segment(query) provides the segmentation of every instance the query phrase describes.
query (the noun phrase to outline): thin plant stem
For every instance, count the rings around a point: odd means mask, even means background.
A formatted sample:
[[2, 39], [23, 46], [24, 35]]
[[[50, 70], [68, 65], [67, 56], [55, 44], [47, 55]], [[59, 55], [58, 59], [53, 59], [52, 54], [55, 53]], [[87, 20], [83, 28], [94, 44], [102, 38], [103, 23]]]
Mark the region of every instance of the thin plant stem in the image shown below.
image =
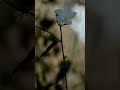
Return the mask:
[[62, 31], [61, 27], [63, 26], [60, 26], [60, 28], [61, 40], [62, 52], [63, 60], [64, 64], [64, 68], [65, 72], [64, 70], [65, 76], [65, 80], [66, 86], [66, 90], [68, 90], [67, 81], [66, 71], [65, 64], [65, 58], [66, 58], [64, 54], [63, 42], [62, 35]]

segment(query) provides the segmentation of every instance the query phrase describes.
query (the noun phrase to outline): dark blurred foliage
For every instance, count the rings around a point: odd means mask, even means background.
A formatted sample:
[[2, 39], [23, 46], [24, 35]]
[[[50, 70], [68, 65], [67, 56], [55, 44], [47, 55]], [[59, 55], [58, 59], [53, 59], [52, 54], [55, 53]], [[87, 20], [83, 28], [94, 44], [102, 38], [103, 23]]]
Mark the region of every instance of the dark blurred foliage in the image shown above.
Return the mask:
[[[31, 50], [34, 46], [34, 22], [35, 24], [34, 17], [34, 5], [35, 1], [33, 0], [1, 0], [0, 3], [0, 90], [34, 90], [34, 62], [33, 60], [35, 55], [34, 54], [34, 49], [33, 49], [31, 54]], [[12, 78], [9, 78], [11, 73], [12, 73], [15, 68], [17, 69], [17, 71]], [[21, 63], [21, 62], [23, 63], [19, 66], [22, 67], [23, 67], [26, 62], [25, 70], [21, 68], [19, 69], [15, 67], [20, 65], [18, 64]], [[17, 18], [17, 14], [20, 14], [18, 17]], [[18, 19], [18, 22], [16, 22], [16, 19]], [[18, 4], [17, 4], [19, 1], [19, 7]], [[25, 13], [29, 13], [28, 14], [24, 14]], [[23, 15], [22, 17], [20, 16]], [[24, 61], [25, 63], [22, 62]], [[24, 13], [22, 14], [20, 13]]]
[[52, 20], [50, 20], [46, 18], [44, 18], [40, 23], [41, 26], [47, 28], [45, 29], [49, 29], [52, 24], [53, 26], [54, 21]]
[[69, 61], [65, 61], [64, 63], [64, 61], [60, 63], [60, 69], [58, 75], [57, 73], [56, 82], [57, 84], [60, 80], [64, 79], [64, 78], [66, 74], [67, 72], [68, 74], [68, 70], [69, 71], [71, 66], [71, 62]]
[[[60, 83], [58, 83], [61, 79], [62, 81], [65, 77], [65, 71], [67, 75], [67, 73], [68, 73], [71, 66], [71, 62], [67, 60], [64, 62], [62, 61], [60, 64], [60, 69], [56, 77], [55, 78], [55, 82], [51, 82], [47, 84], [43, 85], [45, 84], [41, 84], [43, 83], [39, 80], [39, 77], [36, 73], [36, 78], [37, 90], [53, 90], [54, 89], [55, 90], [63, 90], [62, 86], [58, 84]], [[47, 80], [45, 78], [47, 77], [45, 77], [47, 72], [49, 72], [49, 68], [45, 63], [41, 61], [41, 62], [43, 69], [43, 75], [42, 76], [44, 77], [41, 77], [45, 80], [43, 81]], [[64, 66], [65, 63], [65, 68]], [[52, 89], [50, 88], [54, 88]]]
[[56, 0], [42, 0], [42, 3], [56, 3], [58, 1]]

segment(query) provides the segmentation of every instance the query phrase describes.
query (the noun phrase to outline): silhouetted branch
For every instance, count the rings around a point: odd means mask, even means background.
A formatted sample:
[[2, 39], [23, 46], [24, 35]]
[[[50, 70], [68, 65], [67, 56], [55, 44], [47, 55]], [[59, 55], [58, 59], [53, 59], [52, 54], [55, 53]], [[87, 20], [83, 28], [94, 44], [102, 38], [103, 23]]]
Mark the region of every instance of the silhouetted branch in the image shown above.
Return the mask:
[[58, 41], [54, 41], [46, 50], [40, 57], [46, 55], [49, 50], [58, 43]]

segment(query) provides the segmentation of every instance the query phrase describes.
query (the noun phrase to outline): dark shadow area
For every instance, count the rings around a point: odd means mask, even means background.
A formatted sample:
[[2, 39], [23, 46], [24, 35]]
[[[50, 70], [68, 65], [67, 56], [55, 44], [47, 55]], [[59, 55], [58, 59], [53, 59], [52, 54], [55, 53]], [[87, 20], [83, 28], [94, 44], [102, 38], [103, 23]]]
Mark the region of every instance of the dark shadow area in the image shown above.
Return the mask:
[[[116, 0], [117, 1], [109, 0], [101, 0], [97, 1], [93, 0], [87, 0], [86, 3], [86, 56], [85, 54], [86, 58], [86, 90], [120, 90], [119, 84], [120, 82], [120, 67], [119, 62], [120, 58], [120, 34], [119, 15], [120, 13], [118, 9], [120, 7], [118, 4], [120, 1]], [[96, 17], [97, 16], [99, 17]]]
[[[30, 63], [29, 61], [29, 64], [24, 65], [24, 68], [19, 68], [10, 79], [10, 76], [13, 71], [27, 56], [30, 51], [34, 46], [34, 25], [35, 21], [34, 16], [34, 5], [35, 1], [33, 0], [0, 0], [0, 90], [34, 90], [35, 88], [35, 80], [34, 69], [34, 58], [30, 58], [32, 59]], [[34, 56], [34, 51], [32, 55]]]

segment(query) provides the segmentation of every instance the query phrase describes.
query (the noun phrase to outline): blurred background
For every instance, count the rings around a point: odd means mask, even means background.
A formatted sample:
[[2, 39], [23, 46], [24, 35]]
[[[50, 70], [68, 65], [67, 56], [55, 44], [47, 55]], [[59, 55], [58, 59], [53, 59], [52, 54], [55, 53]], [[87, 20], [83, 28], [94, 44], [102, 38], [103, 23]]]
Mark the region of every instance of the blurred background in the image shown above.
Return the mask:
[[65, 84], [64, 79], [59, 80], [59, 81], [56, 86], [55, 84], [54, 84], [56, 80], [61, 68], [62, 68], [61, 63], [63, 63], [62, 56], [61, 48], [61, 44], [59, 43], [56, 44], [47, 54], [42, 57], [39, 56], [48, 48], [51, 43], [54, 42], [54, 38], [47, 32], [42, 29], [43, 28], [45, 28], [55, 36], [59, 39], [60, 39], [60, 31], [55, 19], [56, 17], [54, 13], [55, 10], [58, 9], [62, 9], [67, 6], [69, 6], [69, 10], [70, 9], [75, 12], [77, 12], [77, 14], [72, 21], [72, 25], [67, 25], [62, 27], [63, 36], [63, 40], [64, 48], [66, 59], [66, 63], [67, 65], [69, 61], [71, 63], [69, 71], [67, 74], [68, 90], [85, 90], [85, 1], [83, 0], [35, 0], [35, 23], [36, 25], [40, 25], [42, 28], [40, 28], [36, 26], [35, 29], [35, 60], [36, 58], [35, 65], [36, 82], [35, 85], [36, 89], [42, 88], [39, 90], [66, 90], [65, 88]]

